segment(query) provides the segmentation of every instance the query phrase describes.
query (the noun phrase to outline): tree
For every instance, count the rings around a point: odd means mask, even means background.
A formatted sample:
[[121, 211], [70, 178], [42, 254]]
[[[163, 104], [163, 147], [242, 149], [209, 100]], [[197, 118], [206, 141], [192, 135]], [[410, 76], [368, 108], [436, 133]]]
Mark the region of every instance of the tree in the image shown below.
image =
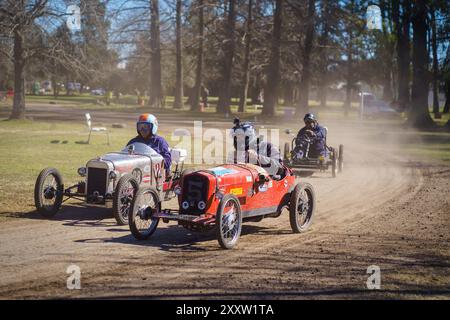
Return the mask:
[[432, 59], [433, 62], [432, 67], [433, 73], [432, 71], [433, 77], [432, 81], [433, 97], [433, 112], [436, 117], [439, 112], [439, 72], [437, 46], [437, 37], [436, 16], [436, 12], [435, 7], [432, 2], [430, 6], [431, 24], [431, 29], [432, 35], [431, 39]]
[[311, 78], [311, 54], [313, 50], [313, 43], [315, 31], [315, 6], [316, 4], [314, 0], [308, 0], [308, 7], [307, 22], [306, 33], [304, 42], [303, 47], [299, 46], [300, 50], [299, 54], [303, 54], [302, 65], [302, 76], [299, 89], [300, 97], [297, 114], [301, 116], [308, 110], [309, 94], [309, 90]]
[[408, 122], [413, 126], [419, 128], [427, 128], [434, 125], [434, 123], [430, 116], [428, 108], [428, 96], [429, 82], [428, 63], [427, 40], [427, 32], [428, 28], [427, 21], [427, 0], [416, 0], [413, 5], [412, 23], [413, 27], [413, 76], [411, 109], [408, 115]]
[[403, 111], [406, 110], [410, 102], [410, 60], [411, 62], [410, 53], [410, 25], [411, 5], [410, 0], [395, 0], [393, 6], [393, 17], [396, 28], [396, 40], [397, 54], [396, 58], [397, 62], [397, 98], [399, 110]]
[[27, 34], [34, 26], [34, 21], [48, 12], [46, 10], [47, 0], [38, 0], [33, 3], [29, 3], [23, 0], [19, 1], [3, 1], [0, 5], [0, 18], [2, 30], [0, 31], [4, 36], [13, 35], [13, 51], [12, 56], [9, 52], [1, 51], [5, 54], [13, 61], [14, 67], [14, 88], [13, 109], [9, 119], [21, 119], [25, 117], [25, 67], [33, 52], [31, 48], [27, 46]]
[[182, 30], [181, 26], [182, 6], [182, 0], [177, 0], [176, 3], [176, 74], [175, 95], [174, 108], [179, 109], [183, 107], [183, 75], [182, 52]]
[[244, 112], [245, 110], [246, 103], [250, 77], [250, 53], [252, 38], [252, 20], [253, 0], [248, 0], [248, 5], [246, 26], [245, 41], [245, 48], [243, 69], [243, 73], [244, 73], [242, 81], [242, 85], [239, 100], [239, 105], [238, 112]]
[[197, 64], [196, 63], [195, 83], [192, 96], [191, 103], [191, 110], [195, 111], [199, 111], [200, 101], [200, 92], [202, 83], [203, 65], [204, 38], [204, 0], [197, 0], [198, 19], [197, 34], [198, 47], [197, 48], [196, 60]]
[[271, 116], [275, 115], [275, 108], [278, 101], [278, 93], [280, 77], [281, 42], [282, 14], [283, 0], [275, 0], [275, 8], [273, 18], [273, 30], [271, 46], [271, 53], [269, 63], [267, 67], [266, 76], [267, 80], [264, 92], [264, 101], [262, 115]]
[[326, 107], [327, 96], [328, 76], [328, 59], [329, 51], [328, 47], [329, 43], [329, 39], [331, 31], [331, 16], [330, 7], [331, 5], [330, 0], [322, 0], [322, 9], [321, 18], [323, 26], [322, 27], [322, 32], [319, 38], [320, 54], [320, 64], [319, 78], [318, 89], [320, 102], [320, 106], [323, 108]]
[[229, 0], [228, 3], [227, 17], [226, 30], [226, 37], [223, 42], [222, 51], [223, 49], [222, 66], [222, 77], [221, 81], [222, 85], [221, 89], [219, 93], [219, 99], [217, 107], [217, 113], [227, 114], [230, 113], [230, 104], [231, 94], [230, 90], [232, 78], [232, 72], [233, 62], [235, 51], [235, 35], [236, 13], [235, 5], [237, 0]]
[[150, 11], [151, 15], [150, 28], [151, 37], [150, 39], [151, 59], [150, 90], [149, 99], [149, 103], [150, 107], [158, 108], [162, 108], [162, 95], [161, 72], [161, 54], [160, 31], [159, 6], [159, 0], [150, 0]]

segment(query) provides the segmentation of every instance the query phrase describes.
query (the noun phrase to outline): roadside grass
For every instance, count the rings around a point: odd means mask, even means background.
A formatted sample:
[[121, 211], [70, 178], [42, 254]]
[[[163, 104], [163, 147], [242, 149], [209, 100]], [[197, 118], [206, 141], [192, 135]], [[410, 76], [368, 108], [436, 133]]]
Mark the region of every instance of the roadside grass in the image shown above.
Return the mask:
[[400, 140], [400, 147], [405, 153], [411, 155], [412, 158], [427, 161], [431, 160], [446, 165], [450, 165], [450, 133], [446, 132], [424, 132], [426, 131], [418, 132], [417, 131], [409, 134], [402, 134]]

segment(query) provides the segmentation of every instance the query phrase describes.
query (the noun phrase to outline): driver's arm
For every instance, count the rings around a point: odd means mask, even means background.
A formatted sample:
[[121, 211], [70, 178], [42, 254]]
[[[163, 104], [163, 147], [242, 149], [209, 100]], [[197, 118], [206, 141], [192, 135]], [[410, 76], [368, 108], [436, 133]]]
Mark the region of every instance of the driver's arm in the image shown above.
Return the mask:
[[172, 159], [171, 161], [171, 155], [168, 144], [166, 140], [161, 138], [159, 148], [160, 154], [164, 159], [164, 163], [166, 171], [170, 172]]
[[268, 150], [267, 150], [266, 154], [261, 153], [261, 149], [259, 154], [258, 157], [259, 161], [261, 165], [269, 174], [270, 175], [276, 175], [280, 167], [282, 167], [282, 162], [280, 153], [278, 148], [271, 144], [268, 144], [268, 148], [267, 149], [271, 148], [270, 149], [270, 156], [267, 154], [269, 154], [269, 150]]

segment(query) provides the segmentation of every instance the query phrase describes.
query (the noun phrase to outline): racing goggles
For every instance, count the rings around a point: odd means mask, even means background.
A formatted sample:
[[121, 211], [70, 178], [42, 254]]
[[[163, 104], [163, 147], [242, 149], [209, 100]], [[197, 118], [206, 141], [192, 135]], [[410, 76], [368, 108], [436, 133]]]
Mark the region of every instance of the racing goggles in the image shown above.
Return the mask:
[[137, 128], [138, 132], [143, 133], [143, 134], [150, 133], [152, 129], [152, 124], [145, 122], [141, 122], [137, 124]]

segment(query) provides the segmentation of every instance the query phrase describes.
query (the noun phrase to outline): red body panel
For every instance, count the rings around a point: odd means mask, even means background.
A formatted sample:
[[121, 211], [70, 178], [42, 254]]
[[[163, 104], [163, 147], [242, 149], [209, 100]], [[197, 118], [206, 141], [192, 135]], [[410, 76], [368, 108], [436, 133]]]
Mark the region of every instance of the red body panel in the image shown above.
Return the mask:
[[[182, 190], [181, 194], [178, 198], [180, 207], [180, 212], [187, 214], [202, 214], [215, 215], [217, 211], [220, 200], [220, 195], [233, 194], [239, 199], [244, 217], [248, 217], [267, 214], [276, 212], [285, 201], [287, 195], [291, 190], [295, 182], [295, 178], [288, 168], [284, 178], [280, 180], [274, 180], [270, 178], [265, 170], [255, 165], [249, 164], [227, 164], [219, 167], [198, 171], [185, 176], [184, 181], [181, 182]], [[201, 195], [202, 200], [206, 202], [206, 206], [204, 210], [200, 210], [197, 205]], [[268, 182], [259, 182], [259, 175], [267, 177]], [[191, 204], [188, 209], [182, 207], [185, 200]]]

